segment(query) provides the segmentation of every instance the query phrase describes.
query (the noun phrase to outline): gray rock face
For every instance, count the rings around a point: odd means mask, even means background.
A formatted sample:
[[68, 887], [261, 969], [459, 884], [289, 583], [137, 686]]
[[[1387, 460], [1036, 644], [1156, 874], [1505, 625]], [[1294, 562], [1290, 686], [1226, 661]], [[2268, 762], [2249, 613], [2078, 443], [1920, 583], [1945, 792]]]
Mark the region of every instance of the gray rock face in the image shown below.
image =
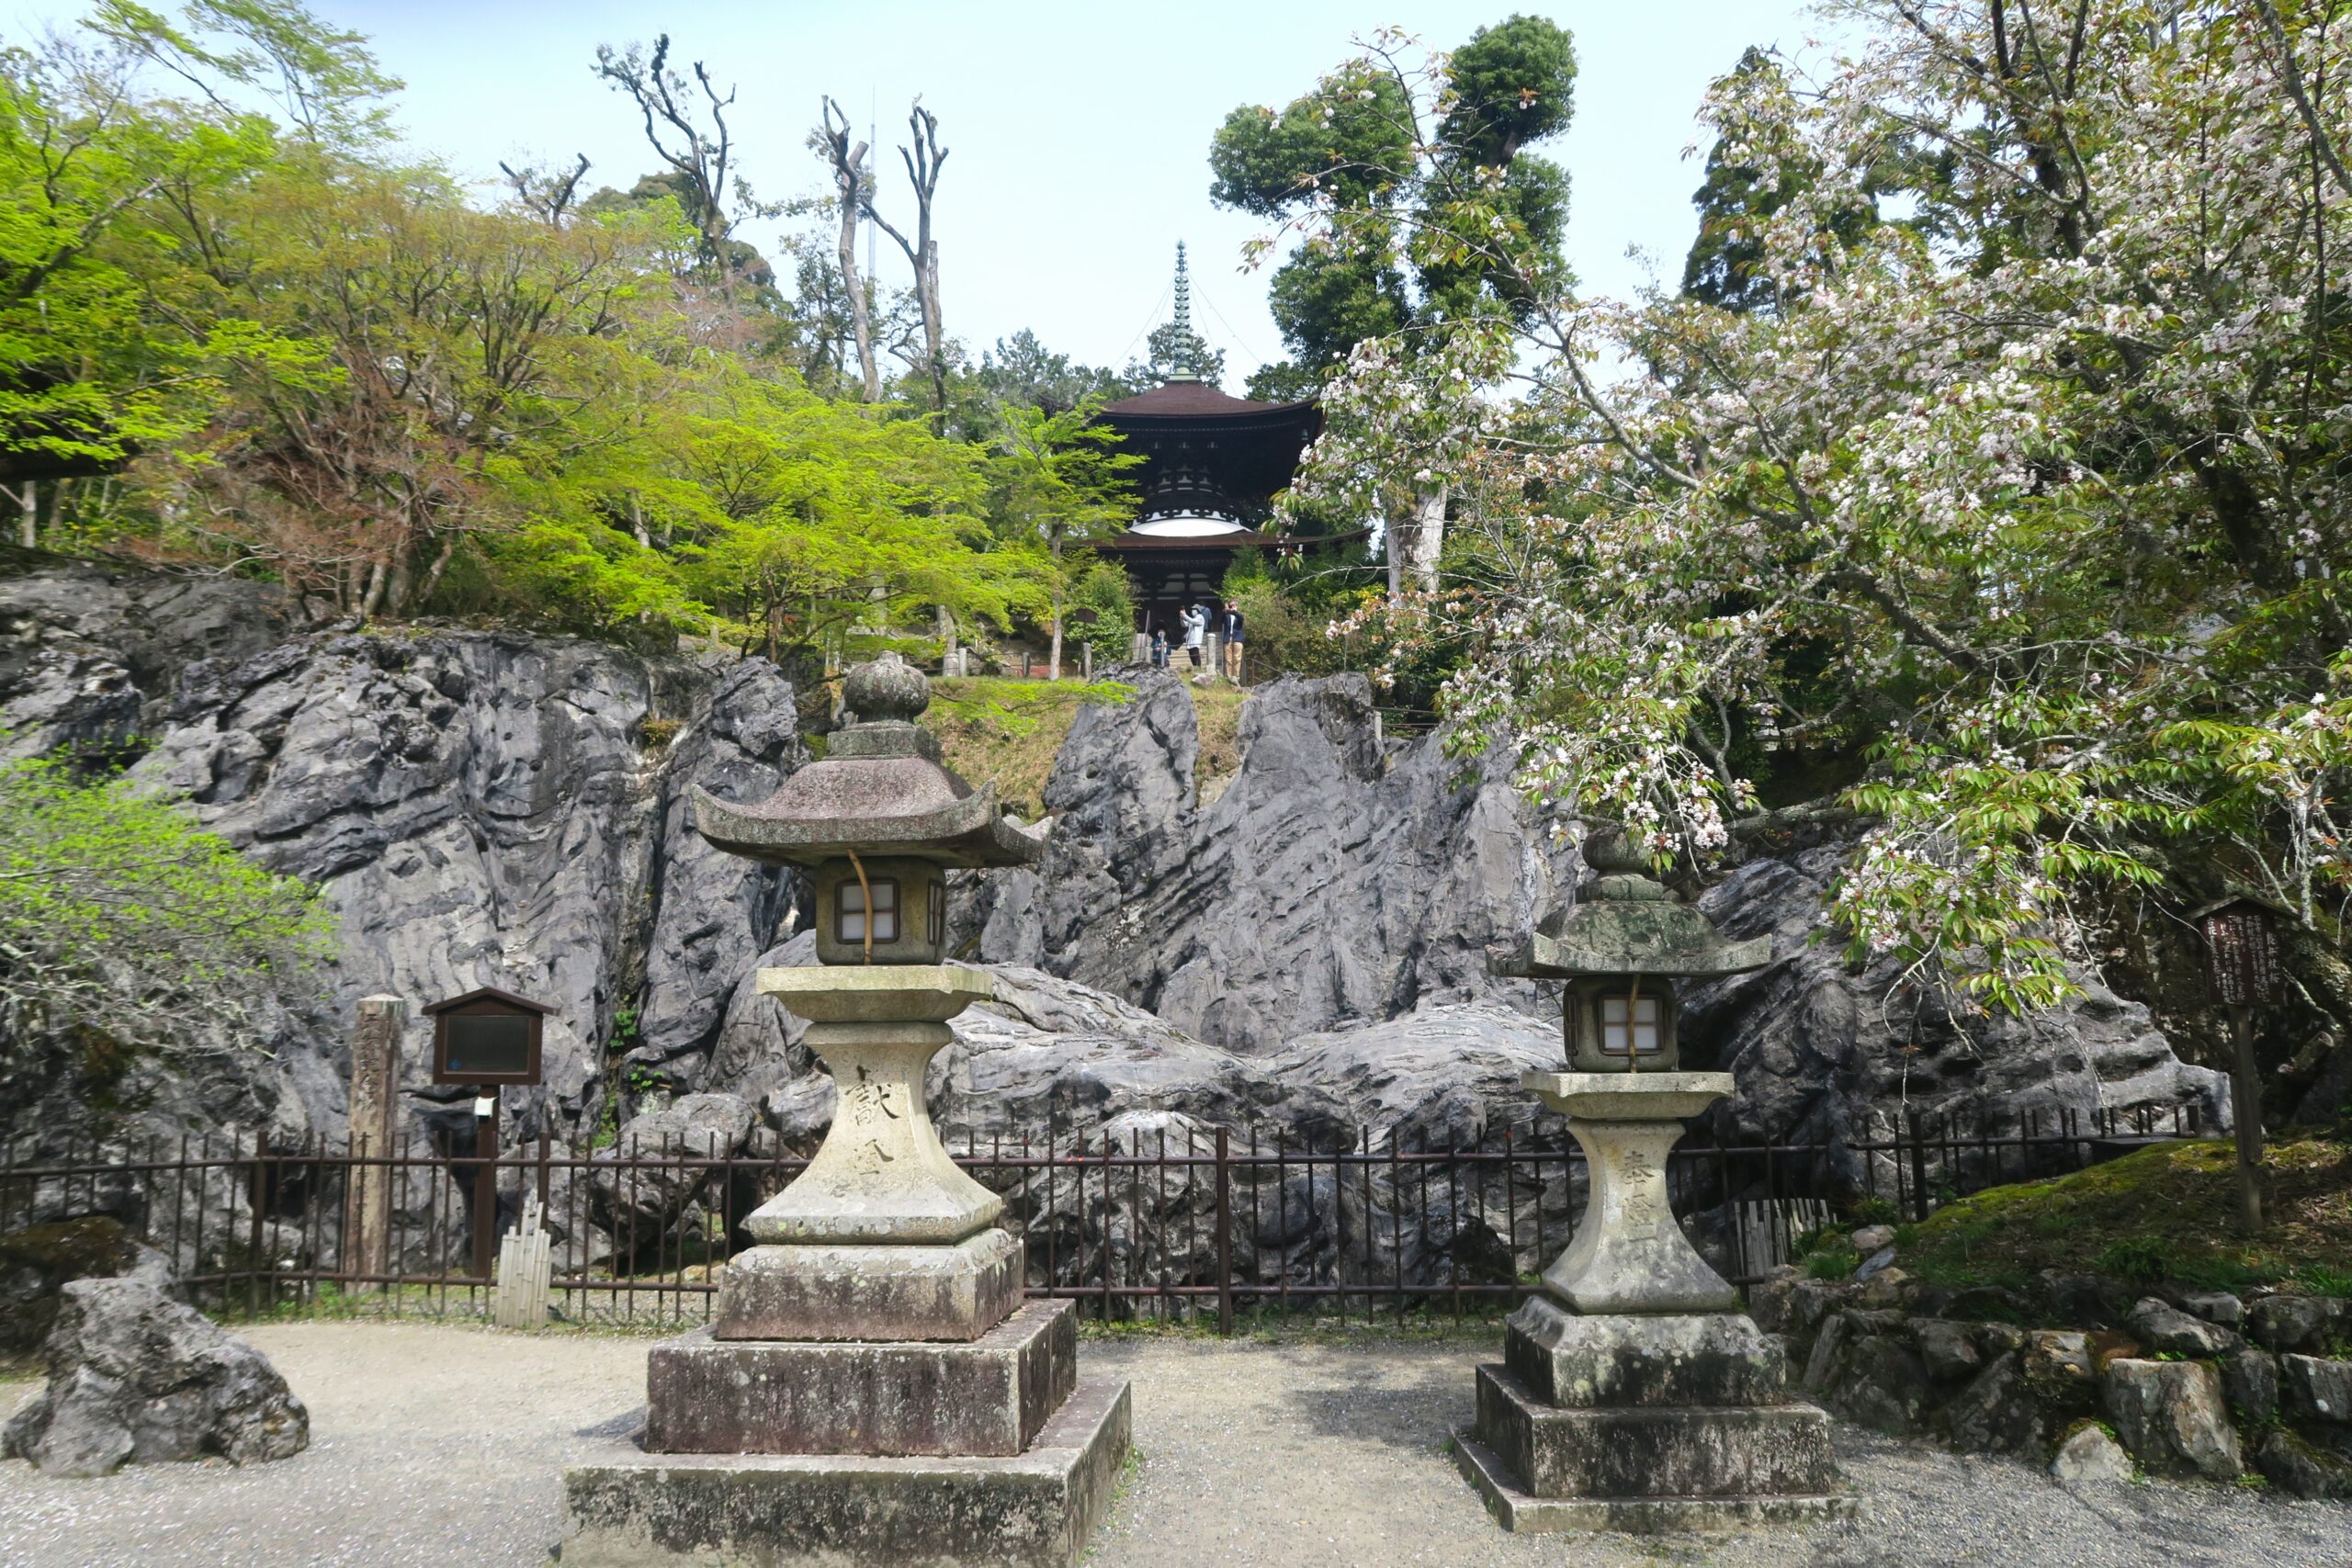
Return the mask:
[[10, 757], [39, 755], [60, 750], [116, 753], [128, 749], [160, 718], [178, 671], [198, 660], [250, 658], [283, 638], [291, 624], [288, 608], [275, 590], [232, 579], [169, 576], [78, 565], [0, 580], [0, 706], [12, 731], [0, 745]]
[[1036, 872], [997, 874], [975, 913], [978, 960], [1032, 964], [1130, 1000], [1204, 1042], [1248, 1055], [1269, 1054], [1300, 1034], [1396, 1018], [1427, 1002], [1501, 994], [1532, 1009], [1533, 989], [1487, 978], [1483, 951], [1551, 902], [1552, 877], [1534, 821], [1512, 791], [1421, 742], [1392, 751], [1379, 743], [1369, 686], [1361, 677], [1278, 681], [1255, 692], [1241, 712], [1239, 771], [1212, 802], [1197, 805], [1197, 726], [1190, 699], [1173, 676], [1141, 671], [1132, 703], [1086, 711], [1071, 728], [1044, 796], [1056, 819], [1046, 861]]
[[1835, 941], [1819, 942], [1828, 888], [1845, 852], [1831, 844], [1740, 866], [1700, 900], [1727, 937], [1772, 937], [1776, 961], [1764, 970], [1682, 987], [1684, 1066], [1716, 1064], [1737, 1077], [1737, 1094], [1715, 1113], [1742, 1137], [1832, 1138], [1886, 1133], [1897, 1099], [1929, 1111], [1989, 1103], [2009, 1117], [2023, 1110], [2095, 1110], [2195, 1104], [2215, 1124], [2227, 1123], [2228, 1090], [2224, 1076], [2180, 1062], [2143, 1006], [2121, 1000], [2086, 975], [2082, 998], [2030, 1020], [1955, 1017], [1927, 994], [1893, 994], [1891, 964], [1853, 974]]
[[[276, 1055], [208, 1062], [187, 1082], [141, 1081], [121, 1098], [149, 1101], [151, 1126], [268, 1126], [278, 1140], [341, 1131], [347, 1030], [357, 997], [386, 991], [412, 1000], [402, 1084], [424, 1089], [431, 1032], [421, 1005], [489, 982], [554, 1003], [545, 1039], [545, 1121], [526, 1091], [507, 1090], [508, 1127], [585, 1134], [603, 1095], [609, 1043], [634, 1066], [686, 1088], [714, 1043], [729, 992], [788, 907], [791, 886], [781, 874], [709, 850], [684, 822], [684, 785], [700, 782], [723, 797], [763, 795], [797, 760], [792, 689], [769, 665], [651, 657], [570, 638], [435, 630], [285, 636], [262, 598], [244, 585], [111, 579], [77, 569], [0, 581], [0, 613], [27, 653], [0, 662], [9, 720], [31, 719], [49, 744], [141, 732], [156, 739], [132, 773], [187, 796], [206, 824], [275, 868], [318, 883], [342, 933], [342, 962], [320, 994], [266, 999], [258, 1043]], [[78, 707], [67, 701], [68, 659], [117, 670]], [[20, 1119], [28, 1132], [76, 1125], [70, 1097]], [[683, 727], [664, 747], [647, 744], [643, 727], [653, 718]], [[31, 1108], [12, 1093], [10, 1120]]]
[[2280, 1380], [2278, 1358], [2252, 1346], [2243, 1346], [2220, 1359], [2218, 1363], [2223, 1379], [2225, 1394], [2231, 1408], [2248, 1423], [2265, 1423], [2278, 1415], [2280, 1400]]
[[2243, 1470], [2240, 1440], [2227, 1412], [2221, 1375], [2209, 1362], [2164, 1362], [2120, 1358], [2109, 1361], [2100, 1382], [2105, 1409], [2125, 1448], [2152, 1473], [2229, 1481]]
[[49, 1380], [46, 1388], [0, 1432], [0, 1455], [27, 1458], [46, 1472], [73, 1476], [106, 1475], [124, 1463], [187, 1460], [214, 1454], [240, 1465], [287, 1458], [309, 1446], [308, 1413], [265, 1356], [244, 1342], [223, 1333], [199, 1314], [135, 1280], [77, 1280], [64, 1288], [55, 1327], [44, 1348]]

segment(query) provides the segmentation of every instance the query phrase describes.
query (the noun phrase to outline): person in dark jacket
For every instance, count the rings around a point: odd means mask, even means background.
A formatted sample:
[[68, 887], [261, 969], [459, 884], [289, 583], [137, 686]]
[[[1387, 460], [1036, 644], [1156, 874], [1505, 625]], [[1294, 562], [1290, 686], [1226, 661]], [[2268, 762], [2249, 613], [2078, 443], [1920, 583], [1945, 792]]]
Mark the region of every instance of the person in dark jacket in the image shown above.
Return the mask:
[[1151, 664], [1155, 669], [1167, 670], [1170, 660], [1170, 643], [1165, 627], [1156, 627], [1152, 633], [1149, 648]]
[[1241, 681], [1243, 660], [1242, 653], [1245, 630], [1245, 617], [1237, 601], [1228, 600], [1225, 604], [1222, 622], [1224, 673], [1238, 686]]

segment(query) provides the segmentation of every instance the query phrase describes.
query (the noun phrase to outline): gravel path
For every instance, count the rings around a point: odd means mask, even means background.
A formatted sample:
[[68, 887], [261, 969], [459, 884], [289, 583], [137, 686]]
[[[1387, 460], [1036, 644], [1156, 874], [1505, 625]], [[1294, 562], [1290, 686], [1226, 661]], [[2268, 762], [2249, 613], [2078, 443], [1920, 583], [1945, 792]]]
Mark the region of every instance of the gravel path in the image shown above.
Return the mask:
[[[1081, 1341], [1085, 1369], [1133, 1379], [1140, 1463], [1089, 1561], [1101, 1568], [1258, 1563], [1312, 1568], [1398, 1564], [1524, 1565], [2003, 1565], [2352, 1568], [2352, 1506], [2291, 1502], [2220, 1488], [2124, 1484], [2069, 1493], [2023, 1465], [1951, 1456], [1840, 1427], [1838, 1448], [1865, 1506], [1856, 1524], [1723, 1538], [1509, 1537], [1492, 1525], [1440, 1448], [1446, 1430], [1471, 1413], [1471, 1369], [1495, 1350], [1478, 1342], [1315, 1337], [1234, 1341], [1145, 1337]], [[525, 1568], [542, 1563], [560, 1528], [558, 1472], [641, 1404], [644, 1340], [566, 1335], [519, 1336], [460, 1326], [301, 1324], [249, 1330], [311, 1407], [313, 1447], [296, 1460], [241, 1472], [218, 1463], [131, 1468], [106, 1481], [51, 1481], [20, 1463], [0, 1465], [0, 1562], [14, 1568], [151, 1568], [157, 1566]], [[0, 1410], [11, 1409], [33, 1389], [0, 1383]]]

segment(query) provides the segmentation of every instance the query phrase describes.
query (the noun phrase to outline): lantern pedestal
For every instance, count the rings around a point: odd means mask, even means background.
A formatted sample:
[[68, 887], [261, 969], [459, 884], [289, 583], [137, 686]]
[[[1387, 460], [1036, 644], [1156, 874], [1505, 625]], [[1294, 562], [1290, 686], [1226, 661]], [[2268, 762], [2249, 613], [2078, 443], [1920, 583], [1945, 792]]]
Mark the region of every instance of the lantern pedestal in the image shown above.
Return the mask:
[[1504, 1362], [1479, 1369], [1477, 1421], [1456, 1435], [1457, 1465], [1505, 1529], [1523, 1532], [1599, 1529], [1637, 1532], [1702, 1529], [1850, 1516], [1855, 1502], [1840, 1489], [1823, 1411], [1787, 1399], [1782, 1348], [1735, 1308], [1737, 1294], [1692, 1248], [1672, 1213], [1666, 1182], [1667, 1159], [1688, 1118], [1732, 1090], [1731, 1075], [1671, 1071], [1652, 1074], [1531, 1073], [1521, 1080], [1568, 1122], [1587, 1156], [1590, 1191], [1571, 1247], [1543, 1274], [1546, 1293], [1525, 1302], [1508, 1322]]
[[879, 964], [761, 971], [758, 987], [811, 1021], [806, 1040], [829, 1066], [839, 1091], [832, 1126], [805, 1172], [744, 1221], [757, 1242], [721, 1272], [713, 1325], [650, 1352], [643, 1448], [567, 1471], [565, 1564], [1074, 1564], [1103, 1514], [1130, 1439], [1128, 1384], [1078, 1377], [1074, 1305], [1023, 1302], [1024, 1245], [993, 1225], [1004, 1205], [950, 1160], [928, 1115], [922, 1086], [931, 1057], [952, 1038], [945, 1021], [993, 992], [988, 974], [955, 965]]

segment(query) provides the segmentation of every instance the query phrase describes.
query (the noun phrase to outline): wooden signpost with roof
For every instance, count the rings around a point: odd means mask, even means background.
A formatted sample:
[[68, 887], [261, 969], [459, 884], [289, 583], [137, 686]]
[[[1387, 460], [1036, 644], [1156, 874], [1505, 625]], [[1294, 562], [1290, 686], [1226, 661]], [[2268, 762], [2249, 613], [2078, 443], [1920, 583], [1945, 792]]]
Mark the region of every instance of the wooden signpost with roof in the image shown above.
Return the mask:
[[2262, 1136], [2260, 1080], [2254, 1045], [2253, 1013], [2256, 1007], [2274, 1005], [2285, 997], [2276, 920], [2284, 911], [2270, 901], [2238, 894], [2198, 910], [2193, 917], [2205, 942], [2208, 1000], [2229, 1010], [2233, 1040], [2232, 1097], [2237, 1162], [2241, 1231], [2249, 1235], [2258, 1233], [2265, 1222], [2261, 1181]]

